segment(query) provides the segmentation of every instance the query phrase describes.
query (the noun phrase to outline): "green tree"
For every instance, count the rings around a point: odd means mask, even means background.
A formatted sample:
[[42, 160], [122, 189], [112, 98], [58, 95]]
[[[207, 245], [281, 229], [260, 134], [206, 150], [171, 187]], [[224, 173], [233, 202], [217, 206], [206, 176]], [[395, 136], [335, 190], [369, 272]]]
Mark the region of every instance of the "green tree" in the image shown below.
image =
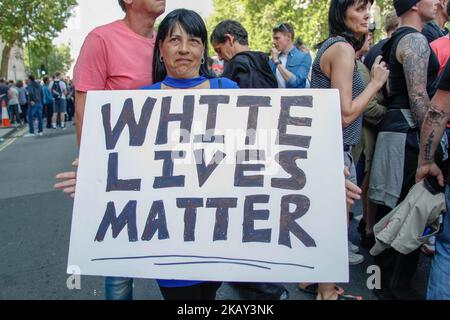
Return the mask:
[[[46, 71], [47, 71], [46, 75], [52, 75], [59, 71], [63, 73], [69, 71], [70, 67], [74, 60], [71, 55], [70, 47], [68, 45], [64, 44], [57, 46], [51, 44], [48, 46], [47, 44], [43, 46], [39, 43], [33, 42], [30, 45], [30, 49], [33, 53], [32, 58], [32, 64], [30, 68], [34, 74], [37, 70], [41, 70], [41, 66], [45, 66]], [[30, 67], [30, 61], [28, 61], [28, 53], [26, 48], [25, 53], [25, 64]], [[39, 75], [42, 76], [42, 73]]]
[[[221, 21], [227, 19], [233, 19], [239, 21], [245, 27], [249, 34], [249, 38], [252, 49], [269, 52], [272, 45], [272, 29], [277, 23], [284, 22], [288, 22], [292, 24], [296, 33], [296, 37], [300, 36], [307, 45], [312, 48], [323, 40], [328, 36], [328, 11], [331, 0], [233, 0], [229, 1], [217, 0], [213, 0], [214, 11], [207, 21], [208, 29], [211, 30]], [[383, 17], [388, 12], [392, 10], [392, 0], [376, 0], [375, 4], [379, 6], [380, 16]], [[377, 17], [373, 17], [381, 21], [378, 24], [381, 29], [384, 25], [384, 19]]]
[[385, 0], [384, 1], [378, 0], [375, 3], [375, 8], [374, 17], [373, 17], [376, 23], [377, 29], [375, 33], [375, 39], [378, 40], [385, 37], [386, 36], [385, 27], [385, 19], [386, 15], [394, 11], [393, 5], [393, 1], [389, 1]]
[[78, 4], [76, 0], [60, 0], [56, 1], [52, 0], [0, 0], [0, 39], [4, 42], [5, 47], [2, 53], [0, 71], [0, 76], [6, 76], [8, 72], [8, 63], [11, 51], [15, 44], [22, 44], [24, 40], [28, 37], [35, 42], [40, 44], [43, 47], [48, 46], [51, 42], [65, 26], [72, 13], [72, 7]]
[[393, 3], [393, 1], [389, 1], [385, 0], [383, 1], [377, 0], [376, 2], [376, 6], [377, 4], [380, 8], [382, 17], [383, 16], [387, 16], [386, 15], [394, 10]]
[[208, 20], [208, 26], [210, 30], [221, 21], [225, 19], [233, 19], [241, 22], [248, 32], [252, 49], [269, 52], [272, 45], [272, 30], [275, 25], [280, 22], [288, 22], [292, 24], [296, 32], [296, 36], [301, 36], [306, 44], [313, 45], [319, 42], [324, 36], [327, 25], [327, 13], [330, 0], [234, 0], [225, 2], [221, 0], [213, 0], [214, 12]]

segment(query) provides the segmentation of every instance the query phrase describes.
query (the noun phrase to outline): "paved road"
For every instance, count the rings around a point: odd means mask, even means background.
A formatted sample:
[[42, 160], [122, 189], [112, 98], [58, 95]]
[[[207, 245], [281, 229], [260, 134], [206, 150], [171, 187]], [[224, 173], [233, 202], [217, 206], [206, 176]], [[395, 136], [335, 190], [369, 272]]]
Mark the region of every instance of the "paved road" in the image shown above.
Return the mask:
[[[73, 203], [70, 198], [53, 188], [55, 174], [70, 169], [70, 164], [76, 155], [75, 129], [70, 123], [67, 130], [46, 131], [43, 137], [22, 138], [24, 130], [17, 132], [0, 144], [0, 299], [104, 299], [103, 278], [83, 276], [81, 280], [81, 290], [68, 290], [66, 284], [66, 269], [69, 244], [71, 217]], [[363, 251], [366, 258], [365, 264], [350, 267], [351, 284], [341, 284], [348, 292], [362, 295], [366, 299], [377, 299], [366, 286], [367, 277], [366, 270], [373, 263], [367, 252]], [[163, 299], [154, 280], [135, 280], [135, 299]], [[419, 292], [424, 294], [430, 262], [429, 258], [422, 257], [415, 284]], [[222, 300], [237, 299], [241, 297], [237, 291], [228, 285], [223, 285], [219, 291], [218, 298]], [[298, 291], [295, 284], [287, 284], [291, 299], [310, 299], [314, 298]], [[350, 237], [357, 244], [356, 221], [352, 221]]]

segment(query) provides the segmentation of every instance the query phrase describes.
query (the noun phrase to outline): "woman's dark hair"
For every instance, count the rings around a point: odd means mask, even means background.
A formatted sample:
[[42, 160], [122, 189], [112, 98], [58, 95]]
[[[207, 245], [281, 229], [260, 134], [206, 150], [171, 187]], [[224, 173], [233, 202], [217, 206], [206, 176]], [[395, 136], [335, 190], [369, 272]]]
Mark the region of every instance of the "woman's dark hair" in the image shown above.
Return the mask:
[[125, 4], [123, 0], [118, 0], [119, 4], [124, 12], [126, 12], [126, 8]]
[[162, 21], [158, 28], [154, 52], [153, 63], [153, 81], [154, 83], [163, 81], [167, 74], [167, 72], [164, 64], [161, 60], [160, 45], [166, 38], [171, 36], [174, 28], [177, 24], [189, 34], [195, 37], [199, 37], [200, 38], [205, 49], [203, 59], [204, 63], [201, 64], [200, 69], [200, 75], [208, 77], [210, 76], [207, 65], [208, 57], [208, 36], [206, 26], [201, 16], [192, 10], [182, 9], [178, 9], [169, 13]]
[[208, 68], [211, 67], [212, 69], [213, 64], [214, 66], [215, 60], [213, 58], [209, 57], [208, 58], [207, 62]]
[[[365, 35], [359, 39], [355, 37], [354, 33], [346, 26], [345, 22], [347, 9], [353, 5], [361, 3], [365, 5], [369, 3], [373, 4], [374, 0], [332, 0], [330, 6], [328, 18], [329, 30], [329, 37], [340, 36], [344, 37], [353, 47], [357, 51], [361, 49], [365, 43], [366, 35]], [[317, 46], [320, 47], [323, 42]]]

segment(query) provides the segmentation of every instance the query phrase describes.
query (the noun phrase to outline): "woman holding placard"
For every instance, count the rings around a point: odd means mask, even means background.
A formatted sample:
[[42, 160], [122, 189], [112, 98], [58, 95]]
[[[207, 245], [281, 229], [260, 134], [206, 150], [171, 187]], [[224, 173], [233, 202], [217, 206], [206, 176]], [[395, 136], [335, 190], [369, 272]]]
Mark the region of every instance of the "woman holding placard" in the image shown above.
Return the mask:
[[[153, 68], [153, 77], [154, 85], [142, 88], [148, 90], [169, 89], [238, 89], [237, 83], [225, 78], [214, 79], [208, 77], [207, 60], [207, 33], [205, 24], [198, 14], [190, 10], [180, 9], [169, 13], [160, 25], [156, 40]], [[198, 299], [203, 300], [214, 299], [220, 283], [195, 281], [158, 280], [161, 291], [165, 299], [170, 300], [182, 299], [187, 300]], [[57, 176], [58, 179], [67, 179], [56, 186], [73, 196], [76, 180], [76, 173], [64, 173]], [[346, 183], [348, 202], [359, 197], [360, 189], [348, 182]]]
[[[167, 90], [174, 89], [239, 89], [236, 83], [226, 78], [210, 78], [207, 63], [208, 59], [207, 50], [208, 37], [206, 27], [202, 19], [196, 12], [185, 9], [177, 9], [168, 14], [159, 26], [156, 41], [153, 65], [153, 80], [154, 84], [142, 89], [163, 89]], [[166, 300], [190, 299], [209, 300], [215, 299], [216, 292], [222, 283], [192, 281], [158, 280], [158, 284], [163, 295]]]
[[[206, 26], [201, 17], [194, 11], [183, 9], [173, 11], [166, 16], [159, 26], [156, 41], [153, 62], [153, 85], [141, 88], [146, 90], [171, 89], [239, 89], [236, 83], [226, 78], [210, 78], [207, 66], [208, 57], [207, 48], [208, 38]], [[219, 282], [185, 281], [169, 280], [158, 280], [158, 284], [163, 295], [166, 300], [214, 300], [221, 283]], [[57, 175], [57, 179], [65, 180], [55, 185], [56, 188], [60, 189], [74, 197], [76, 181], [76, 172], [65, 172]], [[75, 161], [73, 165], [77, 167], [79, 162]]]

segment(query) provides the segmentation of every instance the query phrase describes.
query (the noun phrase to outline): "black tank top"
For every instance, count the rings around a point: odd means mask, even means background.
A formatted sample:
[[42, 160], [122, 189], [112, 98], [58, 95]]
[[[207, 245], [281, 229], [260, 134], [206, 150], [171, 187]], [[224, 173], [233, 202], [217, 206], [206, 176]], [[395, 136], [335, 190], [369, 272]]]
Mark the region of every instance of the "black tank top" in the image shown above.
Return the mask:
[[[390, 91], [388, 101], [389, 108], [397, 108], [408, 109], [410, 108], [408, 91], [406, 80], [404, 73], [403, 65], [397, 60], [396, 53], [398, 45], [401, 39], [407, 35], [413, 33], [421, 33], [412, 27], [401, 27], [394, 33], [389, 41], [383, 46], [383, 60], [388, 62], [390, 71], [389, 80]], [[430, 53], [427, 81], [427, 91], [430, 98], [433, 96], [436, 91], [436, 82], [439, 70], [439, 62], [431, 47], [430, 49], [431, 55]]]

